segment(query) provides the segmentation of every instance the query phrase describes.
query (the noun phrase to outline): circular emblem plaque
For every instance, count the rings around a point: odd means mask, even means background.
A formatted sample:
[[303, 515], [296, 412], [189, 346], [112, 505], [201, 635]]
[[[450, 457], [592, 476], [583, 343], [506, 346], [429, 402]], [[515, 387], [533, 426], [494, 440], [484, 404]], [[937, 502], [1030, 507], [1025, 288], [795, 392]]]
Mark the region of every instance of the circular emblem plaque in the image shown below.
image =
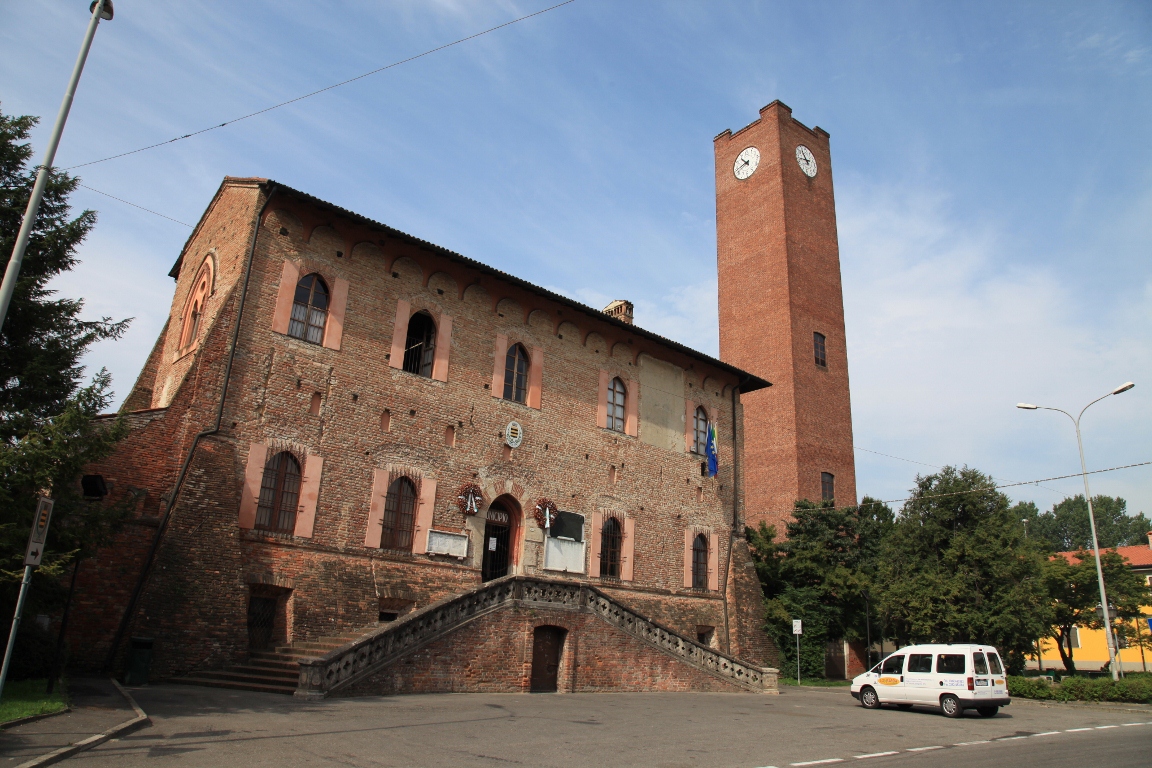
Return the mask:
[[505, 442], [509, 447], [514, 449], [520, 447], [523, 441], [524, 433], [522, 426], [516, 421], [510, 421], [505, 429]]

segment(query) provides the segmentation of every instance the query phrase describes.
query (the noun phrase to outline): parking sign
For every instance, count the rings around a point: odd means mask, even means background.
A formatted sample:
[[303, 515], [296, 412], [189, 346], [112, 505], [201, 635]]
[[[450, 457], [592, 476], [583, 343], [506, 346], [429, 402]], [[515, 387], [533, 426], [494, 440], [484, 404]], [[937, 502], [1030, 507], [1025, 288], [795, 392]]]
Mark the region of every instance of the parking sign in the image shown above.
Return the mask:
[[802, 620], [793, 620], [792, 624], [793, 626], [793, 635], [802, 635]]

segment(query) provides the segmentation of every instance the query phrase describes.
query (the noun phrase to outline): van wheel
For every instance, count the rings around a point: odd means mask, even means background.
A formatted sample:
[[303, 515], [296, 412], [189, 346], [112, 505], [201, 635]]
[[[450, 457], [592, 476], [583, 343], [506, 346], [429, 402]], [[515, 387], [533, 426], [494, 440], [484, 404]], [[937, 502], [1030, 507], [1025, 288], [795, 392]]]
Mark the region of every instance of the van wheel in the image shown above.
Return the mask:
[[957, 697], [951, 694], [947, 694], [941, 697], [940, 701], [942, 712], [946, 717], [955, 718], [963, 715], [963, 710]]
[[902, 710], [912, 710], [913, 705], [909, 703], [901, 703], [896, 706]]
[[987, 718], [993, 717], [997, 714], [999, 707], [997, 706], [987, 706], [976, 708], [980, 716]]
[[877, 694], [873, 688], [869, 687], [864, 687], [861, 692], [860, 700], [863, 707], [869, 709], [876, 709], [880, 708], [881, 704]]

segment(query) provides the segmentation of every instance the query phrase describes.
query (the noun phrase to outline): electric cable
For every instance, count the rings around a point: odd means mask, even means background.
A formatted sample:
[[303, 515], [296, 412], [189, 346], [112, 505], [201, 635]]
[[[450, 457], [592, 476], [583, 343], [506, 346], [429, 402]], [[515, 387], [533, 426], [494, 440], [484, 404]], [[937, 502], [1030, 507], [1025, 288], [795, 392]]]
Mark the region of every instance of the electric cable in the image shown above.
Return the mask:
[[78, 182], [78, 186], [88, 190], [107, 197], [138, 209], [193, 229], [194, 225], [189, 224], [131, 202]]
[[277, 109], [359, 80], [477, 38], [506, 27], [546, 13], [576, 1], [577, 0], [565, 0], [560, 3], [423, 52], [305, 94], [241, 116], [178, 137], [107, 157], [67, 167], [62, 170], [70, 170], [105, 162], [173, 143], [212, 131]]
[[[938, 469], [943, 469], [944, 467], [923, 462], [908, 459], [867, 449], [854, 445], [854, 449], [876, 455], [933, 468]], [[1057, 494], [1063, 493], [1055, 489], [1039, 485], [1039, 482], [1036, 482], [1037, 487], [1043, 488]], [[994, 481], [999, 479], [991, 476]]]

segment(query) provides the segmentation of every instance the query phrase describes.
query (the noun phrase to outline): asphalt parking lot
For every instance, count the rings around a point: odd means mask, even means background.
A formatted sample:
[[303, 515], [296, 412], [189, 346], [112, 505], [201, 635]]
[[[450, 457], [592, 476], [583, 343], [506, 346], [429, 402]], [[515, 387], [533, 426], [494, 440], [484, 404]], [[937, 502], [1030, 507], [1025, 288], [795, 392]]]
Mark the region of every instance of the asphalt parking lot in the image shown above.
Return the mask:
[[132, 691], [155, 725], [70, 759], [87, 767], [268, 765], [435, 766], [729, 766], [744, 768], [797, 766], [863, 762], [914, 768], [953, 765], [1076, 766], [1099, 764], [1115, 768], [1152, 765], [1152, 708], [1123, 709], [1016, 701], [992, 719], [969, 716], [954, 721], [929, 710], [863, 710], [845, 690], [787, 689], [779, 696], [747, 694], [443, 694], [346, 699], [306, 702], [282, 696], [183, 686], [161, 685]]

